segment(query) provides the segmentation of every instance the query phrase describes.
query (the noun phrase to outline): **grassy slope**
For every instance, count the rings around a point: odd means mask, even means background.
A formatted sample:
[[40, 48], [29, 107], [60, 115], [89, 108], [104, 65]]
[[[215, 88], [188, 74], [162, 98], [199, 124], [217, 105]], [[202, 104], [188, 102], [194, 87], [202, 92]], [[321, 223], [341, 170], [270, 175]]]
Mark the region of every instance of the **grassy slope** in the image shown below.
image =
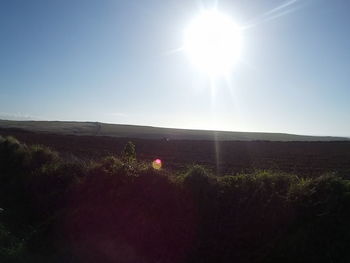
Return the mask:
[[125, 125], [115, 124], [109, 124], [94, 122], [74, 122], [52, 121], [16, 121], [0, 120], [0, 128], [16, 128], [38, 132], [46, 132], [62, 134], [89, 135], [136, 138], [149, 139], [157, 139], [168, 138], [172, 140], [219, 140], [226, 141], [235, 140], [244, 141], [257, 140], [280, 141], [339, 141], [350, 140], [349, 138], [333, 137], [307, 136], [289, 134], [277, 133], [240, 132], [211, 131], [203, 130], [194, 130], [178, 129], [162, 128], [146, 126]]

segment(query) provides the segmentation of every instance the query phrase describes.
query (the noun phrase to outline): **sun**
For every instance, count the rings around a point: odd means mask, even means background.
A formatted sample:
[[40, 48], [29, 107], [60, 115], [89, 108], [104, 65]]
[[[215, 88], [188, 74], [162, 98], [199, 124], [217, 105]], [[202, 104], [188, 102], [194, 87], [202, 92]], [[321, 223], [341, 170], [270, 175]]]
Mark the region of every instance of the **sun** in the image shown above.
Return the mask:
[[185, 30], [184, 39], [184, 49], [193, 64], [199, 69], [210, 75], [222, 75], [227, 74], [231, 71], [233, 67], [238, 61], [240, 57], [242, 49], [242, 42], [241, 29], [230, 17], [215, 10], [208, 10], [203, 12], [193, 19], [193, 20]]

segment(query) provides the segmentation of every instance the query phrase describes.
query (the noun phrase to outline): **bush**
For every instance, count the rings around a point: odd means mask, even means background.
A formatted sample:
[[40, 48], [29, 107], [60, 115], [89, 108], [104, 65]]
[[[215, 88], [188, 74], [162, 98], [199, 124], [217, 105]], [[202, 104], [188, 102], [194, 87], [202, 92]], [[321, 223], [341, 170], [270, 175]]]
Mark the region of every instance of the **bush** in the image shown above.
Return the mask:
[[44, 168], [50, 165], [58, 165], [60, 161], [58, 153], [54, 151], [47, 147], [39, 145], [35, 145], [30, 147], [30, 152], [31, 158], [30, 162], [31, 166], [30, 169], [33, 170], [41, 168]]
[[54, 151], [44, 146], [27, 146], [10, 137], [0, 137], [0, 207], [6, 209], [0, 215], [0, 262], [7, 262], [156, 262], [169, 263], [242, 262], [262, 263], [283, 262], [350, 262], [350, 255], [347, 246], [350, 242], [350, 181], [333, 175], [325, 175], [308, 179], [301, 179], [293, 175], [268, 171], [262, 171], [234, 176], [215, 177], [205, 167], [194, 165], [179, 176], [172, 171], [156, 170], [136, 160], [135, 149], [131, 142], [121, 157], [109, 156], [99, 161], [83, 161], [76, 158], [64, 159]]
[[181, 262], [184, 258], [194, 237], [194, 222], [191, 205], [178, 187], [159, 171], [148, 170], [124, 170], [128, 165], [123, 164], [117, 159], [112, 156], [103, 161], [101, 165], [94, 168], [72, 196], [70, 202], [70, 211], [65, 218], [66, 232], [70, 233], [70, 243], [76, 252], [77, 258], [82, 262]]
[[300, 255], [302, 255], [302, 262], [350, 262], [350, 255], [347, 245], [350, 241], [350, 182], [334, 175], [324, 175], [313, 179], [303, 180], [291, 187], [288, 198], [296, 213], [296, 217], [290, 229], [289, 235], [285, 236], [281, 241], [274, 255], [276, 260], [283, 260], [283, 262], [295, 262], [300, 259]]
[[1, 136], [0, 145], [0, 172], [2, 175], [7, 174], [14, 174], [19, 172], [24, 169], [27, 165], [29, 161], [30, 157], [30, 152], [29, 148], [25, 145], [18, 142], [19, 141], [12, 137], [2, 138]]
[[121, 156], [122, 156], [122, 160], [127, 163], [130, 163], [136, 161], [136, 153], [135, 146], [130, 140], [125, 146]]

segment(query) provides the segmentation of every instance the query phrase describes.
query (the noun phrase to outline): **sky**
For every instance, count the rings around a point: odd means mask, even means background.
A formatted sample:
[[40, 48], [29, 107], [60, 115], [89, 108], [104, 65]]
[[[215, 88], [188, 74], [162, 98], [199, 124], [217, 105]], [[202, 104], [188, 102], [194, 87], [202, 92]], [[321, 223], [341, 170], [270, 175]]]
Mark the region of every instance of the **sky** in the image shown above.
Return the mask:
[[[311, 135], [350, 136], [350, 33], [349, 1], [345, 0], [272, 0], [266, 1], [202, 0], [50, 0], [0, 0], [0, 119], [92, 121], [165, 127], [238, 131], [277, 132]], [[215, 7], [242, 27], [243, 44], [240, 59], [228, 76], [212, 78], [197, 68], [190, 62], [187, 54], [181, 50], [184, 42], [184, 32], [189, 23], [204, 9], [211, 9]]]

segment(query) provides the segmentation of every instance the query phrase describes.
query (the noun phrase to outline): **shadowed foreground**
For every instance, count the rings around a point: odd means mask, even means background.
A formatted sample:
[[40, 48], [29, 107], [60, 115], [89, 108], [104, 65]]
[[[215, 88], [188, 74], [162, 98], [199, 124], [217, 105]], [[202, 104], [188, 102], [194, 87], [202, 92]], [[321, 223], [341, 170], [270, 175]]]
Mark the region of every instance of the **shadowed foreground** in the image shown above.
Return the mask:
[[311, 178], [288, 174], [263, 171], [233, 176], [216, 177], [200, 166], [194, 165], [183, 171], [154, 170], [150, 164], [138, 161], [132, 148], [126, 148], [120, 156], [110, 156], [97, 161], [83, 161], [77, 158], [64, 159], [56, 152], [42, 146], [27, 146], [10, 137], [0, 139], [0, 262], [146, 262], [187, 263], [206, 262], [350, 262], [350, 253], [348, 246], [350, 239], [350, 181], [330, 174]]

